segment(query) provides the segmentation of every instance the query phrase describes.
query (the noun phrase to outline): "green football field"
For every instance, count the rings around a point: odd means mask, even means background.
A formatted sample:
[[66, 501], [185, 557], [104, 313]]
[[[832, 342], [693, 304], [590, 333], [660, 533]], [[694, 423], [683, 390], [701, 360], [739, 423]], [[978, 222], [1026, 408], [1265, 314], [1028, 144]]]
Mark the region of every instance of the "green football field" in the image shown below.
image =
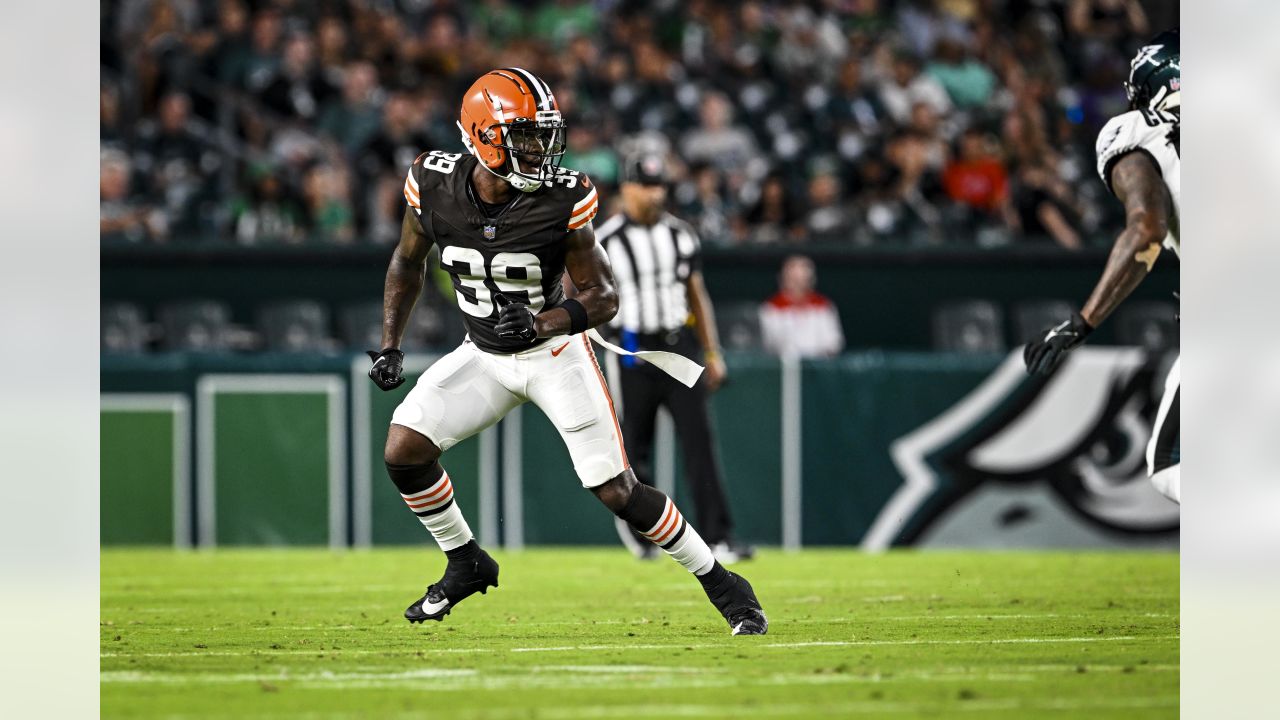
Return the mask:
[[898, 552], [874, 557], [851, 551], [767, 552], [735, 568], [752, 581], [772, 623], [767, 637], [732, 637], [691, 576], [666, 557], [642, 564], [620, 550], [543, 549], [493, 555], [502, 565], [499, 588], [466, 600], [442, 623], [409, 626], [400, 614], [442, 570], [444, 559], [432, 550], [292, 550], [192, 552], [105, 550], [101, 558], [101, 704], [103, 717], [262, 718], [668, 718], [999, 717], [1173, 718], [1178, 715], [1179, 643], [1178, 556], [1171, 553], [1046, 553]]

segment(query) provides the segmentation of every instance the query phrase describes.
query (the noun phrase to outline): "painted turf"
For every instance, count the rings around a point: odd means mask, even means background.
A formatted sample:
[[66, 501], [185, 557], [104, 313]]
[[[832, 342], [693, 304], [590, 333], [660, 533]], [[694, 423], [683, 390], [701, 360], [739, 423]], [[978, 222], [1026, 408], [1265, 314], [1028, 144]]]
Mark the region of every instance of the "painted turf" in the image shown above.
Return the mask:
[[737, 567], [752, 580], [770, 618], [769, 636], [733, 638], [686, 572], [668, 560], [638, 563], [619, 550], [542, 550], [494, 555], [502, 565], [500, 588], [468, 599], [442, 622], [410, 627], [399, 615], [443, 567], [440, 558], [423, 550], [328, 551], [310, 550], [189, 552], [108, 550], [102, 556], [101, 693], [102, 717], [253, 718], [480, 718], [1003, 717], [1176, 718], [1178, 698], [1178, 558], [1175, 554], [901, 553], [873, 556], [844, 551], [770, 552]]

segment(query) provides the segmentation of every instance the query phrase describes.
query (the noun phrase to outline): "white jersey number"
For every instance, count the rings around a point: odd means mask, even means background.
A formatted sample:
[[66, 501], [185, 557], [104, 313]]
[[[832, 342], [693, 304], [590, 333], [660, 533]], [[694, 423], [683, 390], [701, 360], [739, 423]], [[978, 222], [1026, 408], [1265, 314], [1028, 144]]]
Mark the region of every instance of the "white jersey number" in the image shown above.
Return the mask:
[[446, 174], [451, 173], [454, 169], [458, 160], [463, 156], [459, 153], [448, 153], [441, 151], [431, 151], [423, 162], [423, 168]]
[[494, 308], [492, 293], [485, 281], [489, 280], [503, 293], [527, 293], [530, 308], [535, 314], [541, 311], [546, 303], [542, 287], [542, 270], [537, 257], [530, 253], [500, 253], [494, 256], [490, 268], [486, 268], [483, 255], [475, 249], [451, 245], [445, 248], [441, 256], [441, 264], [454, 266], [458, 283], [474, 292], [475, 300], [471, 300], [459, 290], [455, 291], [459, 307], [468, 314], [480, 318], [486, 318], [493, 314]]

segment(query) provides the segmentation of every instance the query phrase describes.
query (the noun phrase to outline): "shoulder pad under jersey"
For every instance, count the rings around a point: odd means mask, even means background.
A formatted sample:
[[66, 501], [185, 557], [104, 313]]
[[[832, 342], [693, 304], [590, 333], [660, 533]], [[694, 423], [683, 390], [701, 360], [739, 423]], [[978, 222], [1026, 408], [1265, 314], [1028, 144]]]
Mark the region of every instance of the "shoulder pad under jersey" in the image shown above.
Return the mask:
[[1172, 151], [1170, 144], [1170, 135], [1177, 129], [1178, 119], [1167, 112], [1146, 110], [1135, 110], [1113, 117], [1100, 131], [1096, 146], [1098, 174], [1110, 190], [1110, 171], [1115, 162], [1128, 153], [1135, 150], [1144, 150], [1151, 155], [1157, 166], [1161, 166], [1159, 154]]
[[597, 188], [585, 173], [565, 168], [558, 168], [552, 179], [546, 181], [546, 187], [557, 200], [564, 203], [566, 207], [565, 230], [572, 231], [584, 226], [594, 218], [599, 208]]

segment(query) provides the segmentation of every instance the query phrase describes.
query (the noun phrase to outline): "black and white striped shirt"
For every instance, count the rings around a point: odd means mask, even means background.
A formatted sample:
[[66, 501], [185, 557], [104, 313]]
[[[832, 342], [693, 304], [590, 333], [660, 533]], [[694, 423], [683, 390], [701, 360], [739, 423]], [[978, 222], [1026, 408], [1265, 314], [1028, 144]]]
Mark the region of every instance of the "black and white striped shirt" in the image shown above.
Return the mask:
[[701, 269], [700, 243], [690, 224], [666, 213], [652, 226], [638, 224], [621, 213], [610, 218], [597, 229], [597, 235], [610, 260], [619, 294], [619, 310], [610, 325], [623, 331], [639, 333], [670, 332], [686, 325], [689, 314], [687, 283], [692, 273]]

